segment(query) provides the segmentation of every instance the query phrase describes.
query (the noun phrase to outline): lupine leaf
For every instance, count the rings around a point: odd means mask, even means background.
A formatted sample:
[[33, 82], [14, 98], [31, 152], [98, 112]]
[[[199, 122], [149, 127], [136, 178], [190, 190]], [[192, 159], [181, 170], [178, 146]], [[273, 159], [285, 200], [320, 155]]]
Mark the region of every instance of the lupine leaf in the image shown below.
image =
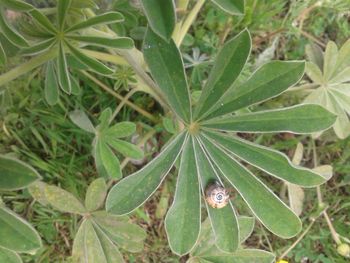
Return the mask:
[[27, 222], [16, 214], [7, 208], [1, 207], [0, 210], [0, 246], [13, 251], [20, 252], [32, 252], [40, 248], [42, 245], [40, 237], [33, 227]]
[[206, 134], [214, 143], [219, 145], [230, 153], [256, 167], [280, 179], [282, 179], [291, 183], [307, 187], [314, 187], [327, 181], [327, 178], [308, 169], [296, 166], [291, 163], [287, 156], [277, 151], [246, 141], [235, 136], [228, 136], [221, 134], [211, 132]]
[[67, 14], [71, 4], [71, 0], [58, 0], [57, 8], [58, 20], [58, 25], [61, 30], [64, 26]]
[[55, 34], [57, 33], [57, 29], [55, 27], [48, 18], [39, 11], [36, 9], [34, 9], [29, 12], [29, 13], [36, 22], [44, 29], [49, 33]]
[[147, 17], [149, 24], [153, 31], [161, 37], [166, 40], [170, 39], [175, 26], [176, 19], [175, 6], [173, 0], [141, 0], [140, 2]]
[[34, 7], [31, 5], [22, 1], [16, 0], [1, 0], [1, 5], [2, 5], [7, 8], [12, 10], [21, 12], [25, 11], [29, 11], [33, 9]]
[[244, 83], [240, 85], [236, 84], [227, 92], [221, 101], [219, 101], [206, 119], [207, 119], [233, 112], [237, 110], [263, 101], [272, 97], [274, 97], [280, 94], [288, 88], [298, 82], [303, 75], [304, 71], [305, 63], [298, 61], [291, 62], [279, 61], [273, 61], [263, 65]]
[[115, 23], [124, 21], [124, 18], [122, 14], [118, 12], [109, 12], [99, 15], [97, 15], [79, 23], [72, 26], [65, 31], [67, 32], [71, 32], [91, 27], [98, 25]]
[[83, 53], [78, 49], [72, 46], [72, 45], [67, 42], [66, 43], [70, 51], [75, 57], [78, 60], [85, 65], [89, 67], [89, 69], [94, 71], [100, 74], [107, 75], [112, 74], [113, 72], [113, 70], [104, 65], [104, 64], [93, 58], [89, 57]]
[[9, 263], [21, 263], [23, 262], [17, 253], [13, 251], [5, 249], [5, 248], [0, 247], [0, 262]]
[[107, 143], [114, 149], [119, 152], [123, 155], [134, 159], [139, 159], [143, 158], [144, 154], [142, 150], [138, 147], [135, 145], [128, 142], [116, 139], [112, 139], [114, 140], [108, 140]]
[[109, 48], [126, 49], [130, 49], [134, 47], [134, 43], [132, 39], [127, 37], [109, 38], [101, 37], [89, 36], [71, 35], [67, 35], [68, 38], [82, 42], [96, 46], [104, 47]]
[[5, 65], [7, 62], [7, 57], [2, 45], [0, 41], [0, 65]]
[[99, 178], [95, 180], [89, 185], [89, 186], [86, 193], [85, 202], [85, 206], [88, 211], [95, 211], [103, 206], [107, 193], [107, 186], [104, 178]]
[[242, 197], [255, 215], [264, 225], [268, 229], [273, 233], [283, 238], [290, 238], [296, 235], [301, 229], [301, 221], [278, 197], [250, 172], [234, 159], [227, 155], [220, 149], [205, 138], [201, 137], [210, 157], [218, 168]]
[[149, 197], [159, 186], [172, 167], [178, 156], [181, 150], [186, 137], [186, 133], [182, 133], [175, 138], [156, 158], [136, 173], [130, 175], [119, 182], [112, 188], [108, 195], [106, 203], [106, 210], [114, 214], [120, 215], [129, 213], [144, 203]]
[[[228, 252], [234, 252], [238, 248], [239, 242], [239, 233], [237, 219], [235, 211], [230, 201], [230, 204], [223, 208], [217, 209], [213, 208], [206, 203], [206, 205], [213, 232], [215, 236], [216, 244], [221, 250]], [[197, 140], [194, 141], [194, 146], [196, 158], [196, 164], [201, 182], [202, 192], [204, 196], [207, 185], [216, 181], [221, 182], [219, 177], [207, 157]]]
[[214, 119], [208, 121], [203, 124], [206, 127], [224, 131], [249, 132], [253, 133], [258, 132], [286, 132], [299, 133], [301, 134], [314, 132], [327, 129], [333, 124], [336, 119], [336, 116], [321, 106], [310, 104], [305, 104], [281, 109], [257, 112]]
[[0, 13], [0, 29], [6, 38], [8, 40], [13, 44], [16, 46], [21, 47], [27, 47], [29, 46], [26, 40], [19, 34], [12, 29], [7, 23], [4, 18], [4, 14], [2, 13]]
[[120, 179], [122, 176], [121, 168], [120, 167], [120, 163], [117, 157], [113, 152], [108, 146], [105, 141], [99, 140], [97, 143], [98, 154], [100, 155], [100, 159], [102, 162], [103, 166], [107, 173], [110, 178], [116, 179]]
[[335, 67], [337, 63], [338, 55], [338, 48], [336, 44], [332, 41], [329, 41], [326, 47], [325, 53], [324, 56], [324, 65], [323, 69], [324, 79], [327, 80], [331, 79], [332, 76], [336, 68]]
[[218, 252], [215, 254], [208, 256], [202, 256], [203, 259], [208, 260], [208, 262], [232, 263], [250, 263], [254, 262], [265, 263], [271, 263], [275, 262], [275, 256], [271, 253], [266, 251], [255, 249], [242, 249], [230, 255], [231, 254], [226, 254]]
[[40, 176], [37, 171], [32, 168], [32, 167], [28, 165], [23, 162], [13, 158], [0, 155], [0, 190], [16, 190], [21, 189], [28, 186], [40, 178]]
[[254, 217], [239, 216], [238, 219], [239, 230], [240, 236], [240, 243], [243, 243], [246, 239], [250, 238], [249, 237], [252, 233], [254, 229], [255, 221]]
[[167, 42], [156, 34], [150, 29], [148, 29], [146, 35], [144, 43], [144, 53], [145, 59], [150, 69], [150, 72], [164, 94], [168, 102], [174, 111], [180, 118], [186, 122], [189, 122], [191, 118], [191, 109], [189, 92], [182, 59], [181, 60], [181, 55], [173, 40]]
[[244, 13], [245, 5], [244, 0], [212, 0], [213, 2], [214, 3], [225, 11], [232, 15], [244, 15]]
[[92, 123], [88, 117], [83, 111], [79, 110], [75, 110], [75, 111], [69, 113], [69, 116], [73, 123], [77, 125], [80, 128], [88, 132], [96, 134], [94, 133], [96, 132], [95, 128]]
[[59, 46], [59, 53], [57, 61], [57, 66], [58, 70], [57, 71], [58, 81], [62, 90], [69, 94], [71, 93], [71, 85], [66, 57], [62, 43], [60, 43]]
[[218, 101], [231, 86], [234, 82], [241, 72], [249, 56], [251, 49], [251, 38], [248, 30], [244, 30], [225, 44], [218, 54], [215, 60], [214, 66], [211, 71], [208, 80], [205, 85], [197, 106], [196, 112], [196, 116], [201, 117], [207, 113]]
[[104, 132], [103, 136], [105, 136], [111, 139], [115, 139], [122, 138], [130, 136], [135, 133], [136, 129], [136, 125], [134, 123], [126, 121], [124, 121], [119, 123], [118, 123], [110, 127]]
[[54, 66], [54, 63], [50, 60], [47, 64], [45, 80], [45, 98], [48, 104], [50, 105], [54, 105], [58, 102], [59, 98], [59, 86]]
[[201, 220], [200, 211], [201, 204], [200, 199], [200, 184], [199, 186], [194, 150], [192, 140], [190, 136], [185, 145], [182, 153], [177, 183], [176, 186], [176, 191], [173, 203], [169, 209], [165, 221], [165, 225], [170, 247], [175, 254], [182, 255], [187, 254], [194, 246], [198, 238], [200, 231]]
[[27, 55], [31, 56], [39, 54], [46, 51], [56, 43], [56, 40], [54, 39], [49, 39], [44, 41], [43, 41], [30, 47], [21, 49], [20, 53], [23, 55]]
[[68, 192], [58, 187], [49, 185], [45, 185], [44, 190], [45, 198], [47, 202], [48, 203], [54, 208], [62, 212], [77, 214], [84, 214], [86, 211], [85, 207], [82, 204], [75, 196]]

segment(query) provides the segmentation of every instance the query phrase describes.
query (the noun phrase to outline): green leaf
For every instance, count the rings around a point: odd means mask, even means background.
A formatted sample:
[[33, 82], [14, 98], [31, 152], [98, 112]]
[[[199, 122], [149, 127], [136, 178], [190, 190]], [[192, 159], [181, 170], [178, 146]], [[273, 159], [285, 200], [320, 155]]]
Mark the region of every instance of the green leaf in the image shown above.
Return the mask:
[[320, 68], [315, 64], [312, 62], [307, 62], [306, 65], [305, 72], [310, 79], [315, 83], [317, 84], [321, 84], [324, 82], [324, 78]]
[[120, 247], [130, 252], [138, 252], [142, 251], [143, 247], [143, 241], [146, 237], [146, 233], [142, 228], [135, 224], [130, 223], [126, 221], [120, 220], [118, 216], [113, 216], [108, 214], [104, 215], [101, 213], [97, 215], [94, 213], [93, 218], [94, 222], [98, 225], [101, 230], [115, 243]]
[[[110, 127], [104, 132], [103, 136], [105, 136], [111, 139], [124, 138], [130, 136], [135, 133], [136, 129], [136, 125], [134, 123], [126, 121], [125, 121], [118, 123]], [[108, 120], [110, 119], [109, 117]]]
[[230, 255], [231, 254], [224, 254], [219, 252], [216, 254], [208, 256], [203, 256], [202, 258], [209, 261], [210, 262], [231, 263], [250, 263], [254, 262], [263, 263], [271, 263], [275, 262], [275, 256], [271, 253], [266, 251], [255, 249], [242, 249]]
[[71, 76], [70, 75], [71, 83], [71, 93], [74, 95], [80, 95], [81, 93], [81, 89], [79, 84], [79, 80], [78, 79]]
[[309, 61], [315, 64], [321, 69], [323, 68], [323, 52], [322, 50], [318, 45], [314, 44], [307, 44], [305, 50], [306, 55]]
[[124, 262], [120, 253], [118, 249], [98, 228], [96, 229], [92, 221], [86, 218], [81, 224], [77, 233], [74, 240], [72, 256], [75, 262], [96, 263], [94, 262], [105, 263], [117, 263]]
[[302, 77], [304, 72], [305, 64], [304, 62], [296, 61], [273, 61], [263, 65], [244, 83], [240, 85], [233, 85], [231, 89], [225, 94], [222, 100], [218, 102], [211, 112], [206, 118], [207, 119], [233, 112], [237, 110], [263, 101], [270, 98], [278, 95], [285, 91], [289, 87], [297, 83]]
[[349, 67], [350, 65], [349, 59], [350, 55], [350, 39], [348, 39], [343, 45], [340, 49], [338, 55], [337, 62], [335, 68], [336, 72], [340, 72], [347, 67]]
[[245, 5], [244, 0], [212, 0], [213, 4], [214, 3], [222, 9], [232, 15], [244, 15], [245, 10]]
[[323, 66], [324, 79], [327, 80], [331, 79], [332, 76], [336, 69], [335, 67], [336, 67], [338, 56], [338, 48], [336, 44], [332, 41], [329, 41], [326, 47], [325, 53], [324, 56], [324, 68]]
[[120, 215], [129, 213], [144, 203], [153, 193], [159, 186], [174, 164], [183, 146], [186, 137], [186, 133], [181, 133], [153, 160], [139, 171], [125, 178], [116, 184], [111, 190], [108, 195], [106, 203], [106, 210], [111, 212], [111, 213]]
[[0, 246], [7, 249], [18, 252], [32, 252], [38, 249], [42, 246], [41, 240], [39, 235], [31, 225], [12, 211], [6, 208], [2, 207], [0, 210]]
[[97, 149], [99, 156], [100, 159], [105, 170], [110, 178], [116, 179], [120, 179], [122, 177], [121, 166], [120, 168], [120, 163], [117, 157], [113, 152], [108, 146], [106, 142], [101, 140], [98, 140], [97, 145]]
[[27, 47], [29, 46], [27, 42], [24, 38], [8, 25], [4, 18], [4, 14], [2, 13], [0, 13], [0, 29], [6, 38], [8, 40], [13, 44], [16, 46], [21, 47]]
[[122, 14], [118, 12], [108, 12], [103, 14], [92, 17], [86, 20], [76, 24], [66, 30], [65, 32], [71, 32], [91, 27], [98, 25], [116, 23], [125, 21], [124, 20], [124, 18]]
[[254, 217], [239, 216], [238, 219], [239, 228], [240, 238], [240, 243], [243, 243], [252, 233], [254, 229], [255, 221]]
[[153, 31], [163, 38], [163, 39], [168, 41], [171, 37], [175, 27], [176, 19], [175, 6], [173, 0], [141, 0], [140, 3], [141, 3], [149, 24]]
[[224, 131], [247, 132], [253, 133], [258, 132], [287, 132], [304, 134], [302, 133], [310, 133], [327, 129], [333, 124], [336, 119], [336, 116], [325, 109], [322, 106], [310, 104], [305, 104], [281, 109], [264, 111], [232, 116], [229, 116], [217, 119], [213, 119], [205, 122], [202, 126]]
[[279, 198], [258, 179], [238, 162], [209, 141], [205, 138], [201, 137], [210, 157], [218, 168], [226, 178], [238, 192], [242, 197], [255, 215], [264, 225], [268, 229], [273, 233], [283, 238], [290, 238], [298, 234], [301, 229], [301, 221]]
[[75, 58], [83, 64], [87, 66], [89, 69], [94, 71], [100, 74], [104, 75], [108, 75], [113, 73], [114, 71], [106, 66], [104, 64], [93, 58], [89, 57], [83, 53], [78, 49], [74, 47], [70, 44], [67, 41], [66, 43], [70, 51], [75, 57]]
[[[111, 120], [113, 114], [111, 108], [107, 107], [109, 108], [104, 109], [101, 113], [99, 117], [100, 124], [98, 125], [97, 129], [102, 132], [108, 128], [110, 120]], [[136, 130], [136, 126], [133, 124], [135, 128]]]
[[134, 159], [141, 159], [144, 157], [144, 153], [143, 152], [140, 148], [133, 144], [129, 143], [128, 142], [116, 139], [112, 139], [114, 140], [108, 140], [107, 142], [110, 146], [123, 155]]
[[187, 141], [185, 145], [181, 156], [181, 160], [176, 188], [176, 191], [173, 203], [169, 210], [165, 219], [165, 225], [170, 247], [173, 252], [181, 256], [187, 254], [194, 246], [198, 238], [200, 231], [201, 219], [200, 212], [201, 214], [200, 190], [200, 186], [198, 181], [198, 177], [194, 150], [191, 136]]
[[67, 35], [67, 37], [71, 39], [89, 44], [96, 46], [109, 48], [126, 49], [130, 49], [134, 47], [134, 43], [132, 39], [127, 37], [107, 38], [103, 37], [87, 36], [71, 35]]
[[314, 187], [327, 181], [327, 178], [308, 169], [297, 166], [291, 163], [287, 156], [277, 151], [250, 142], [242, 139], [236, 136], [228, 136], [221, 134], [211, 132], [206, 134], [213, 142], [226, 150], [230, 153], [237, 157], [271, 175], [288, 182], [306, 187]]
[[144, 43], [144, 56], [153, 77], [156, 81], [166, 98], [171, 107], [180, 118], [186, 122], [189, 122], [191, 118], [191, 108], [189, 92], [182, 59], [181, 60], [181, 55], [173, 40], [168, 42], [164, 40], [152, 31], [153, 30], [148, 29], [146, 35]]
[[206, 83], [196, 108], [196, 116], [201, 117], [207, 113], [218, 101], [230, 87], [238, 77], [247, 61], [251, 50], [251, 38], [248, 30], [244, 30], [225, 44], [218, 54], [215, 60], [214, 66], [211, 71], [207, 82]]
[[34, 7], [31, 5], [22, 1], [16, 0], [1, 0], [1, 5], [2, 5], [6, 8], [16, 11], [23, 12], [32, 10]]
[[29, 13], [31, 16], [37, 23], [39, 25], [50, 34], [56, 35], [57, 31], [57, 30], [50, 20], [38, 10], [36, 9], [34, 9], [29, 12]]
[[44, 41], [43, 41], [30, 47], [21, 49], [20, 52], [22, 55], [29, 56], [27, 55], [31, 56], [39, 54], [46, 51], [53, 46], [56, 42], [56, 40], [54, 39], [49, 39]]
[[59, 100], [59, 84], [57, 80], [56, 71], [55, 73], [54, 63], [50, 60], [47, 64], [46, 70], [45, 83], [45, 98], [49, 105], [55, 105]]
[[0, 41], [0, 65], [5, 65], [7, 62], [7, 57], [2, 45]]
[[10, 250], [8, 250], [4, 248], [0, 247], [0, 262], [9, 263], [21, 263], [23, 262], [20, 257], [17, 253]]
[[88, 132], [96, 134], [95, 133], [96, 131], [94, 126], [88, 117], [83, 111], [79, 110], [76, 110], [69, 113], [69, 116], [73, 123], [77, 125], [80, 128]]
[[[213, 208], [206, 203], [205, 202], [212, 227], [216, 242], [216, 245], [222, 250], [228, 252], [234, 252], [238, 248], [239, 242], [239, 232], [238, 228], [237, 217], [234, 209], [231, 202], [226, 206], [224, 208], [218, 209]], [[197, 140], [194, 140], [194, 146], [196, 158], [196, 164], [201, 182], [202, 192], [205, 197], [205, 190], [208, 185], [216, 181], [222, 183], [216, 171], [210, 162], [207, 156]]]
[[64, 27], [65, 22], [67, 14], [69, 10], [71, 4], [71, 0], [58, 0], [57, 8], [58, 20], [58, 25], [60, 29], [63, 29]]
[[69, 74], [68, 67], [64, 50], [62, 43], [60, 43], [59, 46], [59, 52], [57, 61], [58, 75], [58, 81], [62, 90], [68, 94], [72, 93], [71, 92], [71, 84]]
[[41, 178], [37, 171], [30, 166], [19, 160], [6, 156], [0, 155], [0, 190], [16, 190], [24, 188], [28, 186], [37, 180]]
[[84, 214], [86, 211], [85, 207], [82, 204], [77, 198], [70, 193], [58, 187], [49, 185], [45, 185], [44, 189], [44, 193], [47, 204], [48, 203], [54, 208], [62, 212], [76, 214]]
[[91, 183], [88, 188], [87, 191], [85, 199], [85, 206], [87, 210], [91, 212], [96, 210], [103, 206], [105, 199], [107, 195], [107, 186], [104, 178], [98, 178]]

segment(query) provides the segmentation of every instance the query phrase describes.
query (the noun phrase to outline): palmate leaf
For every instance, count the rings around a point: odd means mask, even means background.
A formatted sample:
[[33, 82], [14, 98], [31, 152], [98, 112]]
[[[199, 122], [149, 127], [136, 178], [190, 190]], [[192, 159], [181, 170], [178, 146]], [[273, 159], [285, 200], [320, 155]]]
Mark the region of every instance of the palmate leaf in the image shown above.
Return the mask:
[[8, 24], [4, 18], [4, 15], [1, 9], [0, 12], [0, 30], [6, 38], [8, 40], [13, 44], [16, 46], [21, 47], [28, 47], [29, 45], [25, 39], [18, 33], [8, 25]]
[[145, 231], [141, 227], [129, 222], [127, 217], [117, 217], [109, 214], [104, 211], [97, 211], [104, 203], [105, 197], [107, 193], [107, 187], [104, 179], [100, 178], [92, 182], [88, 188], [85, 200], [86, 207], [82, 204], [70, 193], [57, 187], [48, 185], [41, 182], [30, 188], [30, 192], [35, 199], [44, 205], [50, 205], [62, 212], [77, 214], [83, 217], [74, 239], [72, 257], [74, 262], [82, 262], [93, 263], [97, 262], [105, 263], [124, 262], [122, 255], [119, 251], [119, 247], [132, 252], [140, 252], [143, 247], [143, 242], [146, 237]]
[[58, 0], [57, 8], [58, 20], [58, 25], [60, 29], [63, 29], [65, 24], [66, 16], [70, 7], [72, 0]]
[[83, 36], [67, 35], [67, 39], [68, 38], [96, 46], [104, 47], [108, 48], [127, 49], [133, 48], [134, 46], [133, 40], [131, 38], [123, 37], [113, 38], [109, 38], [90, 36]]
[[0, 65], [5, 65], [7, 61], [7, 57], [2, 45], [0, 41]]
[[[314, 46], [307, 46], [307, 53], [309, 61], [306, 66], [306, 73], [312, 82], [313, 86], [309, 95], [305, 98], [304, 102], [309, 103], [313, 103], [321, 105], [338, 117], [333, 125], [334, 132], [338, 137], [343, 139], [350, 135], [350, 121], [348, 115], [350, 112], [350, 83], [350, 65], [349, 61], [350, 55], [350, 41], [348, 41], [340, 48], [339, 52], [334, 42], [328, 42], [324, 57], [320, 49]], [[318, 136], [322, 133], [318, 133], [314, 135]]]
[[58, 102], [59, 98], [59, 85], [55, 69], [54, 64], [51, 60], [47, 64], [45, 80], [45, 98], [49, 105], [54, 105]]
[[31, 5], [22, 1], [18, 0], [1, 0], [0, 5], [4, 6], [6, 8], [16, 11], [21, 12], [25, 11], [29, 11], [33, 9], [34, 7]]
[[170, 39], [175, 26], [176, 18], [175, 6], [173, 0], [141, 0], [140, 2], [147, 17], [149, 24], [153, 31], [165, 40], [169, 40]]
[[[151, 162], [139, 171], [123, 179], [115, 185], [107, 196], [106, 209], [113, 214], [120, 215], [129, 213], [144, 203], [159, 186], [180, 155], [180, 167], [175, 200], [166, 218], [166, 227], [170, 245], [174, 253], [181, 255], [188, 253], [196, 242], [198, 227], [200, 196], [208, 185], [216, 181], [223, 185], [226, 181], [237, 190], [259, 220], [272, 232], [280, 237], [287, 238], [295, 236], [301, 229], [301, 221], [271, 190], [234, 158], [248, 162], [278, 178], [310, 187], [324, 183], [329, 178], [308, 170], [293, 166], [285, 156], [276, 152], [220, 133], [220, 131], [239, 132], [282, 132], [309, 133], [327, 128], [333, 124], [336, 116], [318, 105], [302, 105], [286, 108], [238, 115], [233, 112], [278, 95], [296, 83], [302, 77], [304, 70], [304, 62], [271, 62], [264, 65], [254, 73], [252, 77], [245, 82], [235, 82], [246, 61], [250, 48], [249, 32], [245, 31], [231, 41], [220, 51], [206, 86], [203, 91], [199, 108], [195, 109], [195, 122], [191, 118], [191, 107], [188, 97], [188, 87], [179, 51], [171, 39], [168, 43], [149, 29], [144, 44], [145, 57], [153, 77], [158, 84], [173, 112], [184, 124], [184, 131], [171, 140], [166, 148]], [[202, 262], [251, 262], [256, 258], [262, 262], [272, 262], [274, 258], [269, 252], [239, 249], [239, 243], [247, 238], [248, 233], [240, 235], [240, 229], [236, 214], [231, 202], [227, 206], [221, 209], [214, 209], [206, 205], [214, 237], [212, 243], [214, 252], [205, 259], [201, 258]]]

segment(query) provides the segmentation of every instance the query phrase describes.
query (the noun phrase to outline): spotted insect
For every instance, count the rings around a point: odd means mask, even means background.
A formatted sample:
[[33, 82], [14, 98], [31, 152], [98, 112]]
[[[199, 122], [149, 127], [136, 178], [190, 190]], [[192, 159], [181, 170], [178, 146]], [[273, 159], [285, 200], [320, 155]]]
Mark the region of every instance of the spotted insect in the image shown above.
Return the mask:
[[230, 194], [228, 190], [222, 186], [219, 182], [215, 182], [208, 185], [205, 190], [205, 198], [207, 202], [211, 207], [219, 209], [225, 207], [229, 202], [230, 198]]

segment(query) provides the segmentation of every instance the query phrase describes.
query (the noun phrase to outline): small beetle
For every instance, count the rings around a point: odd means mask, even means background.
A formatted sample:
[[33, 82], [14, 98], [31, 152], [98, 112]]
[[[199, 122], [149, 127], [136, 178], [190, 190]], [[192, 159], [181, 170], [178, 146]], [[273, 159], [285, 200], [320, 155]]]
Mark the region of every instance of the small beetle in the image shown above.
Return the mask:
[[205, 198], [209, 205], [214, 208], [218, 208], [219, 209], [224, 207], [228, 204], [230, 197], [229, 191], [222, 186], [219, 182], [215, 182], [208, 185], [205, 190]]

